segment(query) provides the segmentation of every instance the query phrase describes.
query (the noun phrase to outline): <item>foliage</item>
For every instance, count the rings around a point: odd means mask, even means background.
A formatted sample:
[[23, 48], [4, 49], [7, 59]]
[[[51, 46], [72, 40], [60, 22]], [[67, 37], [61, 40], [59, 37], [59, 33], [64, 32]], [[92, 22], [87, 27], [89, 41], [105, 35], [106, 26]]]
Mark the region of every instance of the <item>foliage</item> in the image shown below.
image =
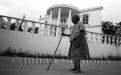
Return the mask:
[[113, 24], [113, 22], [107, 21], [103, 21], [102, 24], [102, 32], [105, 34], [117, 36], [121, 36], [121, 22]]
[[105, 21], [103, 22], [102, 23], [102, 30], [104, 34], [113, 35], [115, 35], [116, 30], [116, 26], [112, 24], [114, 23], [109, 21]]
[[117, 36], [121, 37], [121, 22], [117, 23], [116, 24], [117, 28], [116, 33]]

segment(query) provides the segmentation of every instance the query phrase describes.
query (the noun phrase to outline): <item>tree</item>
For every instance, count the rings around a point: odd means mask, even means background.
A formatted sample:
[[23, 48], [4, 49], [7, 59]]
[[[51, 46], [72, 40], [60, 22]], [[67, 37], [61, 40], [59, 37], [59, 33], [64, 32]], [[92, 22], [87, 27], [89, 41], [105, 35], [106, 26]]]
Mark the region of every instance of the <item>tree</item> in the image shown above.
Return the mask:
[[117, 23], [116, 24], [117, 28], [116, 29], [116, 36], [117, 36], [121, 37], [121, 22]]
[[103, 21], [102, 24], [102, 32], [105, 34], [112, 35], [116, 35], [115, 32], [116, 34], [117, 26], [113, 25], [113, 22], [107, 21]]
[[[112, 44], [113, 43], [113, 39], [114, 39], [114, 43], [116, 46], [121, 44], [119, 42], [121, 39], [120, 38], [114, 37], [113, 36], [116, 36], [121, 37], [121, 22], [117, 23], [116, 22], [114, 26], [113, 24], [114, 23], [109, 21], [105, 21], [103, 22], [102, 23], [102, 32], [105, 34], [110, 35], [114, 35], [112, 36], [103, 36], [102, 39], [103, 39], [102, 42], [104, 42], [102, 43], [107, 42], [108, 45], [108, 43]], [[109, 42], [109, 37], [110, 37], [110, 41]], [[106, 41], [104, 40], [106, 39]], [[106, 38], [105, 38], [105, 37], [106, 37]]]

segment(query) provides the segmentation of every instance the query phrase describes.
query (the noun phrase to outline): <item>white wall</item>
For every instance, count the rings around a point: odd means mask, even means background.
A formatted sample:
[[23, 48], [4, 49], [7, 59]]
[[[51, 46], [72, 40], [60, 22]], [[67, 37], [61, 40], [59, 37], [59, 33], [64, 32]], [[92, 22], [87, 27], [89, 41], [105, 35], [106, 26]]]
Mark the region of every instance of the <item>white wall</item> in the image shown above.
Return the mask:
[[[84, 14], [88, 14], [89, 16], [89, 24], [85, 24], [86, 26], [90, 26], [101, 25], [102, 15], [101, 17], [102, 13], [101, 15], [101, 10], [96, 10], [98, 11], [93, 11], [81, 13], [80, 14], [81, 22]], [[102, 32], [96, 29], [95, 30], [95, 26], [94, 29], [90, 28], [91, 29], [87, 28], [87, 31], [91, 30], [93, 32], [97, 32], [101, 33]]]
[[92, 11], [88, 12], [80, 13], [81, 20], [82, 20], [82, 16], [85, 14], [89, 14], [89, 25], [101, 25], [102, 16], [101, 15], [101, 10], [96, 10], [98, 11]]
[[90, 55], [95, 57], [96, 56], [106, 56], [111, 55], [115, 56], [119, 54], [121, 54], [121, 47], [117, 47], [113, 45], [105, 44], [100, 43], [102, 42], [93, 42], [95, 41], [91, 42], [93, 41], [88, 41], [89, 47]]
[[[9, 47], [10, 46], [17, 49], [18, 52], [20, 48], [25, 51], [26, 50], [28, 50], [33, 53], [48, 54], [49, 52], [49, 54], [53, 54], [56, 48], [57, 44], [59, 40], [59, 37], [45, 36], [47, 35], [36, 34], [24, 32], [11, 31], [5, 30], [0, 29], [0, 50], [2, 51]], [[116, 54], [121, 53], [121, 46], [119, 47], [113, 46], [115, 45], [102, 44], [101, 42], [88, 40], [89, 50], [91, 56], [104, 56], [102, 55], [106, 56], [110, 54], [114, 55], [118, 55]], [[63, 39], [59, 48], [60, 49], [60, 53], [64, 55], [67, 55], [68, 53], [70, 43], [69, 42], [69, 38], [63, 37]]]
[[100, 27], [88, 27], [90, 28], [87, 27], [85, 28], [87, 32], [88, 31], [98, 33], [102, 33], [102, 28]]
[[[50, 54], [54, 53], [55, 50], [58, 42], [59, 40], [59, 38], [58, 37], [54, 37], [38, 34], [36, 34], [24, 32], [10, 31], [12, 30], [7, 31], [9, 30], [1, 30], [0, 28], [0, 50], [4, 50], [10, 46], [17, 49], [18, 51], [20, 48], [24, 50], [29, 50], [34, 53], [38, 53], [36, 52], [43, 53], [50, 53]], [[67, 50], [62, 53], [67, 53], [68, 47], [69, 47], [68, 40], [63, 39], [63, 42], [61, 44], [61, 50], [62, 50], [66, 49]], [[66, 46], [63, 46], [64, 45]]]

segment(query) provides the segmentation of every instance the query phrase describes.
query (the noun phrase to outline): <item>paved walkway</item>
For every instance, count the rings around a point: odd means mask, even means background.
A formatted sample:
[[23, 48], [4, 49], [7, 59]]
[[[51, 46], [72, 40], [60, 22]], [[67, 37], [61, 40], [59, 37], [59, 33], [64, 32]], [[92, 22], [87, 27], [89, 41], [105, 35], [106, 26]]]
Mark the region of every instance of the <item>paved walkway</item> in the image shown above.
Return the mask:
[[81, 68], [83, 72], [80, 74], [75, 74], [72, 72], [68, 70], [70, 69], [74, 66], [71, 64], [52, 64], [51, 68], [49, 69], [51, 70], [46, 70], [46, 69], [48, 65], [49, 64], [29, 64], [22, 66], [19, 64], [11, 64], [5, 59], [0, 59], [0, 75], [121, 75], [121, 61], [111, 61], [110, 64], [81, 64]]

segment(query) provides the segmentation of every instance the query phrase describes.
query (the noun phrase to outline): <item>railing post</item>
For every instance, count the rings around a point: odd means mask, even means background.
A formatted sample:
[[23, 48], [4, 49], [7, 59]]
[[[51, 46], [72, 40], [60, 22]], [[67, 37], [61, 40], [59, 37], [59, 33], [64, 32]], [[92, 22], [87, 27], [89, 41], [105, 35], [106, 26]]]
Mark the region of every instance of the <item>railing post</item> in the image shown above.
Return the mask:
[[7, 25], [6, 29], [9, 30], [11, 25], [11, 18], [7, 18], [7, 20], [6, 25]]
[[[70, 8], [69, 13], [69, 19], [68, 24], [68, 28], [70, 28], [72, 22], [71, 21], [71, 16], [72, 10]], [[70, 29], [68, 29], [68, 34], [70, 34]]]
[[112, 46], [113, 40], [113, 36], [110, 36], [110, 43]]

